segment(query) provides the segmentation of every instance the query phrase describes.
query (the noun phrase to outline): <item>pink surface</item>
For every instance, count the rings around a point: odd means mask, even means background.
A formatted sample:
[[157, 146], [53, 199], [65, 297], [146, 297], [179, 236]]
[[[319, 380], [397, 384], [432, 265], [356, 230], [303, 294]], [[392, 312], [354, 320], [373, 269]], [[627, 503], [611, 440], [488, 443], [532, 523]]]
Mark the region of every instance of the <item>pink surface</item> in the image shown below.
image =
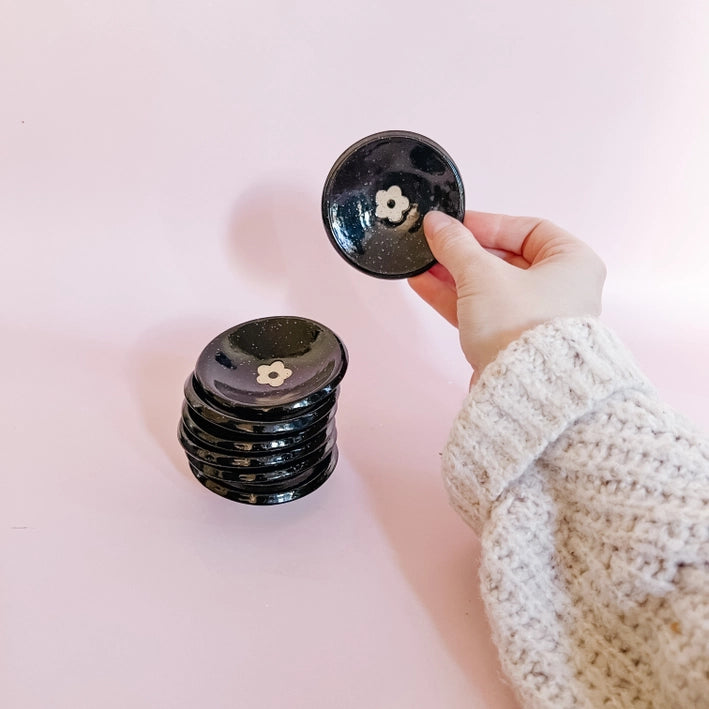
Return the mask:
[[[437, 8], [418, 2], [373, 3], [72, 2], [5, 4], [0, 35], [0, 228], [3, 246], [1, 333], [3, 460], [0, 497], [0, 655], [0, 705], [13, 709], [97, 707], [471, 707], [507, 709], [517, 706], [502, 677], [477, 588], [478, 543], [448, 506], [438, 474], [439, 454], [469, 378], [453, 332], [400, 283], [376, 281], [351, 269], [332, 251], [319, 221], [319, 192], [330, 165], [345, 147], [372, 131], [399, 128], [422, 132], [441, 143], [461, 168], [471, 209], [547, 215], [592, 243], [609, 264], [605, 319], [622, 334], [666, 398], [707, 428], [708, 294], [709, 68], [706, 55], [709, 9], [703, 0], [676, 3], [452, 2]], [[338, 414], [341, 461], [331, 481], [307, 499], [275, 508], [242, 507], [206, 492], [190, 475], [175, 436], [183, 381], [208, 339], [236, 322], [271, 314], [299, 314], [325, 322], [345, 340], [352, 356]]]

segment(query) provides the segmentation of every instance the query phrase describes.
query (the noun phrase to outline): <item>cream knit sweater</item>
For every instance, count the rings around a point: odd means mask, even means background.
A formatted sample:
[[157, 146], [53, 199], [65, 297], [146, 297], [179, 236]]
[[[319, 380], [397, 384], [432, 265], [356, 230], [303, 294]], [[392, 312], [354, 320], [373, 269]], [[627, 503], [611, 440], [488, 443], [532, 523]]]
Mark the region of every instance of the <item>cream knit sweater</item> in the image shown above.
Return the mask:
[[493, 632], [504, 668], [525, 707], [652, 707], [657, 709], [709, 707], [709, 441], [690, 424], [662, 404], [621, 343], [595, 319], [555, 320], [525, 333], [485, 369], [455, 421], [443, 458], [443, 473], [453, 505], [482, 538], [481, 586]]

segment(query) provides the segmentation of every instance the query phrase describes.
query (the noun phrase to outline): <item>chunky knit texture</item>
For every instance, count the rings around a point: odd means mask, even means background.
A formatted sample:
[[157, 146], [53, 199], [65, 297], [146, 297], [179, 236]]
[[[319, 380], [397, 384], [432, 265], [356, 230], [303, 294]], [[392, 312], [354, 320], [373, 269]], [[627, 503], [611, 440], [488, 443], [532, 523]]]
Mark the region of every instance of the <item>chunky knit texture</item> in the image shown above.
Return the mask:
[[453, 505], [482, 538], [481, 588], [502, 664], [525, 707], [652, 707], [657, 709], [709, 707], [709, 441], [689, 423], [662, 404], [620, 341], [594, 318], [553, 320], [526, 333], [485, 369], [455, 421], [443, 458], [444, 477]]

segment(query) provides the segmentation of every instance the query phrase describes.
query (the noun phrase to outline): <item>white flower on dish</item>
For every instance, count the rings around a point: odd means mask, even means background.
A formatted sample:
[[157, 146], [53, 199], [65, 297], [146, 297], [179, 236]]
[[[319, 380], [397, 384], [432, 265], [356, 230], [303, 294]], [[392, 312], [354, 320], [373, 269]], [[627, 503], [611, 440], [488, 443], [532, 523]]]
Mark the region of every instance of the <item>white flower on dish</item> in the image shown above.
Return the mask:
[[292, 374], [292, 370], [286, 367], [282, 361], [278, 360], [269, 365], [262, 365], [258, 366], [258, 371], [257, 382], [260, 384], [270, 385], [272, 387], [277, 387], [282, 385]]
[[393, 185], [386, 190], [378, 190], [375, 197], [376, 205], [375, 216], [382, 219], [386, 219], [393, 223], [398, 223], [402, 221], [405, 213], [410, 208], [410, 200], [402, 194], [401, 188], [397, 185]]

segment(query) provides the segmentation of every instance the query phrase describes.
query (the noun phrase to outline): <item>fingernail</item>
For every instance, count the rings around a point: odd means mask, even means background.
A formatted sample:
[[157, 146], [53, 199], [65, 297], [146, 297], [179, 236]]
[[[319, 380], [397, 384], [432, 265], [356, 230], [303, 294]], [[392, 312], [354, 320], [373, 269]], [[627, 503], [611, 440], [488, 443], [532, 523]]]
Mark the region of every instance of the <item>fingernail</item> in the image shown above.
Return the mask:
[[445, 213], [438, 211], [431, 211], [426, 214], [424, 218], [424, 227], [426, 231], [432, 232], [436, 232], [448, 225], [455, 220]]

